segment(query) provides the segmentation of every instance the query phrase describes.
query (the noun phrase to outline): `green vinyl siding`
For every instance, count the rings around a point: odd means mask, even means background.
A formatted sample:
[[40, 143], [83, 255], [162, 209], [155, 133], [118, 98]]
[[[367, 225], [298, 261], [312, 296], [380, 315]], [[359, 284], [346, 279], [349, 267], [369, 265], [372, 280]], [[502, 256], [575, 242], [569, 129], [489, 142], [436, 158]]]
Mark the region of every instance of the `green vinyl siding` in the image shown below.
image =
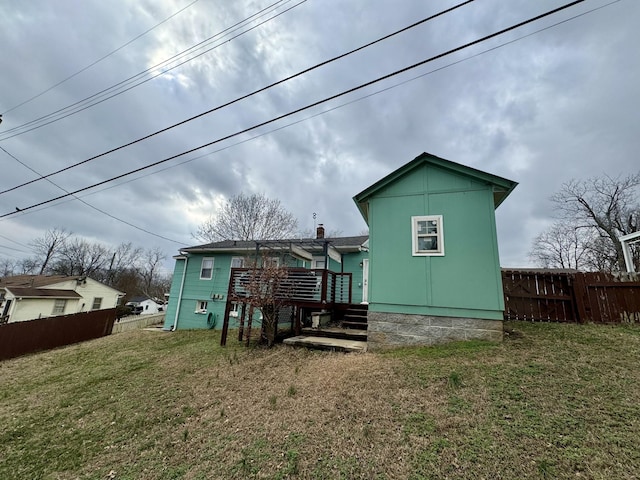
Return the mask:
[[[176, 317], [176, 312], [179, 308], [177, 329], [205, 329], [210, 327], [207, 322], [209, 313], [213, 315], [216, 330], [222, 328], [227, 299], [228, 287], [230, 277], [231, 259], [235, 257], [246, 257], [241, 253], [226, 253], [205, 252], [205, 253], [189, 254], [181, 301], [180, 300], [180, 290], [185, 263], [185, 259], [176, 259], [169, 300], [165, 318], [164, 329], [169, 330], [173, 327]], [[359, 252], [351, 254], [343, 254], [343, 264], [329, 258], [329, 269], [335, 272], [348, 271], [353, 271], [355, 279], [352, 289], [352, 293], [355, 302], [360, 302], [362, 297], [362, 268], [359, 264], [362, 258], [366, 258], [366, 253]], [[265, 254], [265, 256], [272, 256], [280, 258], [280, 265], [290, 267], [309, 267], [310, 262], [297, 259], [289, 255]], [[214, 258], [214, 263], [211, 279], [200, 279], [201, 267], [203, 258]], [[207, 313], [196, 313], [198, 301], [207, 301]], [[260, 327], [260, 312], [256, 310], [253, 320], [253, 326]], [[230, 317], [229, 328], [238, 328], [238, 318]], [[355, 287], [359, 282], [360, 288]]]
[[[370, 311], [495, 319], [501, 319], [504, 308], [496, 236], [493, 191], [492, 185], [458, 173], [425, 163], [408, 172], [377, 191], [368, 199], [368, 216], [370, 231]], [[411, 216], [442, 215], [442, 226], [444, 237], [445, 256], [412, 256]]]
[[185, 259], [176, 259], [170, 290], [170, 295], [165, 314], [164, 330], [170, 330], [174, 323], [177, 306], [184, 267]]
[[[207, 253], [205, 254], [191, 254], [188, 259], [186, 274], [182, 295], [182, 299], [179, 306], [178, 329], [205, 329], [210, 327], [207, 322], [209, 312], [213, 315], [216, 329], [221, 329], [226, 305], [232, 257], [242, 256], [235, 254], [221, 254]], [[173, 278], [169, 304], [165, 321], [165, 329], [172, 327], [175, 317], [175, 313], [178, 302], [180, 283], [184, 266], [183, 260], [177, 260]], [[200, 279], [200, 274], [202, 258], [214, 258], [212, 278], [206, 280]], [[207, 313], [196, 313], [198, 301], [207, 301]], [[237, 328], [237, 318], [230, 318], [230, 328]], [[259, 311], [255, 316], [256, 321], [259, 317]]]
[[362, 302], [363, 276], [363, 270], [361, 263], [364, 259], [368, 259], [368, 252], [364, 251], [356, 252], [343, 254], [342, 263], [342, 270], [333, 270], [335, 271], [352, 272], [352, 303], [356, 304]]

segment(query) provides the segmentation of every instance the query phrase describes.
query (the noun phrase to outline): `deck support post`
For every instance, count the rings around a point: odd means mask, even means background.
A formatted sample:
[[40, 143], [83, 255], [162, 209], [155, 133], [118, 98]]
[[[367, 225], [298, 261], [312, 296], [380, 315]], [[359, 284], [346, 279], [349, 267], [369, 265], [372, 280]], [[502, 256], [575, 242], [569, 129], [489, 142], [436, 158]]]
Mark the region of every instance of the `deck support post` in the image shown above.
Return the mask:
[[228, 296], [226, 303], [223, 322], [223, 326], [221, 335], [220, 346], [226, 346], [227, 337], [228, 333], [229, 321], [229, 316], [231, 308], [231, 302]]
[[238, 333], [238, 341], [241, 342], [243, 337], [244, 331], [244, 325], [246, 313], [246, 303], [243, 302], [242, 304], [240, 317]]
[[250, 305], [248, 317], [247, 322], [246, 343], [246, 347], [250, 346], [251, 331], [254, 311], [254, 309], [253, 305]]

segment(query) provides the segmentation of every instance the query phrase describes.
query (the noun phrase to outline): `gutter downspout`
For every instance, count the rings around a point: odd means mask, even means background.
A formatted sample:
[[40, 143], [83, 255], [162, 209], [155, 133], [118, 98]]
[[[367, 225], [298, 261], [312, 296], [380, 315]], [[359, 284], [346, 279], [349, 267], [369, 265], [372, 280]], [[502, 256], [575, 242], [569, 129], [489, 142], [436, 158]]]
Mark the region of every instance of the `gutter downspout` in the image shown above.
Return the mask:
[[188, 254], [185, 254], [185, 260], [184, 258], [185, 263], [184, 265], [179, 294], [177, 302], [176, 311], [173, 325], [170, 331], [174, 331], [177, 329], [179, 312], [180, 312], [181, 305], [183, 294], [183, 290], [186, 276], [186, 272], [188, 261]]

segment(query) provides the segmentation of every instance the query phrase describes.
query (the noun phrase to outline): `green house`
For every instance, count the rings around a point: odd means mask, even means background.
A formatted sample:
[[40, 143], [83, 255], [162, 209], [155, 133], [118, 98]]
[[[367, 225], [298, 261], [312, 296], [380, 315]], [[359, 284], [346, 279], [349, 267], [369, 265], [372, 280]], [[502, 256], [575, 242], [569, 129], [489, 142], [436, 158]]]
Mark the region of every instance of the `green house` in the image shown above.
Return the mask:
[[369, 279], [368, 348], [373, 349], [404, 345], [421, 345], [468, 339], [501, 340], [504, 304], [496, 230], [495, 210], [516, 186], [516, 182], [424, 153], [355, 196], [354, 200], [369, 227]]
[[[327, 278], [340, 278], [343, 291], [342, 301], [349, 304], [357, 304], [366, 299], [366, 278], [363, 274], [368, 259], [367, 236], [324, 238], [324, 227], [318, 226], [317, 238], [255, 241], [244, 241], [228, 240], [185, 248], [177, 255], [164, 325], [164, 330], [188, 329], [223, 328], [227, 306], [229, 307], [228, 328], [237, 328], [241, 317], [241, 305], [232, 301], [229, 297], [232, 268], [241, 269], [259, 258], [259, 262], [295, 269], [309, 269], [319, 280], [312, 279], [313, 286], [319, 285], [313, 292], [307, 292], [309, 311], [322, 308], [320, 283], [322, 278], [321, 270], [327, 270], [332, 274]], [[258, 310], [253, 317], [254, 325], [260, 325], [261, 314]]]

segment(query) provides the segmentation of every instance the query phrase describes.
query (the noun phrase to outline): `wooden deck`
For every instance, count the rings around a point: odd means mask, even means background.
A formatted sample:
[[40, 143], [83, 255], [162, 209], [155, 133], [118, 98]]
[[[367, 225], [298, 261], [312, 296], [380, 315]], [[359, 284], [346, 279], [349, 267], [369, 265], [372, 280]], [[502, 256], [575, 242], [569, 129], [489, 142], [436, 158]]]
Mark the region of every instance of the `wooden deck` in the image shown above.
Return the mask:
[[[256, 308], [266, 302], [279, 311], [278, 325], [289, 324], [293, 336], [301, 336], [305, 318], [313, 312], [324, 311], [330, 313], [332, 322], [347, 321], [345, 312], [352, 307], [358, 307], [351, 305], [352, 291], [352, 274], [321, 269], [287, 268], [278, 269], [244, 268], [232, 268], [230, 278], [221, 341], [222, 347], [226, 344], [229, 325], [229, 316], [233, 304], [239, 305], [239, 340], [245, 337], [248, 344], [251, 334], [253, 313]], [[356, 310], [356, 321], [361, 329], [366, 330], [366, 317]], [[261, 294], [264, 298], [259, 298]]]

